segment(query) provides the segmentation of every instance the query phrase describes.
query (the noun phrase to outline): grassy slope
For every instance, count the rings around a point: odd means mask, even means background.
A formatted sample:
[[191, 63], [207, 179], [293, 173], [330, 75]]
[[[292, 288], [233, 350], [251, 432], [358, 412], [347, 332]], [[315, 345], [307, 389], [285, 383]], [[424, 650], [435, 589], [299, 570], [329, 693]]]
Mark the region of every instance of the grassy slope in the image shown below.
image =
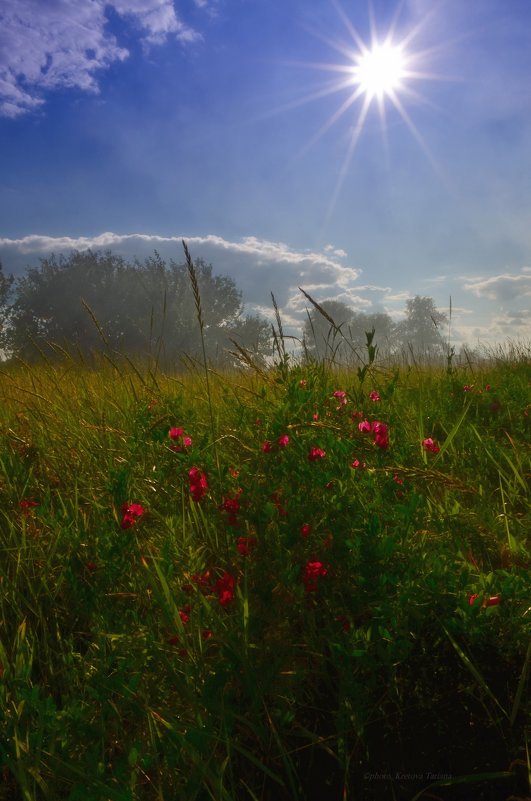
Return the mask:
[[[315, 367], [272, 372], [266, 376], [210, 375], [211, 410], [201, 374], [176, 379], [104, 364], [92, 372], [71, 362], [59, 367], [9, 368], [0, 378], [0, 711], [0, 799], [275, 799], [363, 797], [409, 799], [435, 780], [451, 783], [434, 791], [442, 798], [461, 798], [458, 777], [472, 777], [477, 798], [505, 798], [526, 786], [524, 707], [529, 631], [528, 592], [529, 368], [524, 364], [498, 365], [471, 376], [424, 371], [375, 372], [364, 380]], [[386, 422], [390, 447], [378, 448], [373, 434], [358, 431], [362, 420]], [[209, 488], [198, 503], [191, 497], [188, 473], [193, 466], [205, 473]], [[146, 512], [124, 529], [122, 503], [140, 503]], [[171, 426], [183, 427], [192, 445], [167, 437]], [[421, 447], [428, 436], [441, 448], [437, 454]], [[369, 400], [370, 390], [379, 390], [380, 401]], [[309, 460], [312, 447], [326, 454]]]

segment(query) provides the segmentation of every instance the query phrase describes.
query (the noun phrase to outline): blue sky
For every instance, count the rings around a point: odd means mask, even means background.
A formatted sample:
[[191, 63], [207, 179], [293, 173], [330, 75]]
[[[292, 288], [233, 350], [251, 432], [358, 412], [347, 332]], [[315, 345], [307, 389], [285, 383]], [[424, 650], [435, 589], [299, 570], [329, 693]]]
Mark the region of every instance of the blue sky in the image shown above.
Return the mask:
[[[183, 261], [181, 238], [186, 238], [193, 256], [203, 256], [220, 273], [231, 275], [242, 290], [247, 310], [271, 314], [270, 291], [276, 294], [286, 329], [295, 332], [305, 316], [306, 301], [296, 287], [301, 286], [318, 300], [340, 299], [359, 311], [386, 311], [399, 320], [408, 297], [430, 295], [444, 312], [452, 296], [453, 338], [472, 346], [531, 336], [531, 2], [525, 0], [260, 0], [2, 0], [0, 18], [0, 258], [6, 271], [18, 274], [47, 254], [98, 246], [139, 259], [154, 252]], [[360, 49], [387, 40], [402, 47], [402, 77], [378, 101], [360, 87]]]

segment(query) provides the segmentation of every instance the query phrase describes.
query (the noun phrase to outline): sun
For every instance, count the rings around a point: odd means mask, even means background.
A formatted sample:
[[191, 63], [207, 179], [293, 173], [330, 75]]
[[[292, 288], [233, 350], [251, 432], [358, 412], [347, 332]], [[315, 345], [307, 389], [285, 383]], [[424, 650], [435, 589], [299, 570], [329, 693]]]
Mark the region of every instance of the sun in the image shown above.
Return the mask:
[[[342, 97], [338, 106], [315, 133], [301, 145], [299, 156], [303, 155], [341, 118], [346, 119], [348, 135], [346, 151], [326, 218], [328, 222], [350, 167], [355, 150], [362, 136], [372, 108], [377, 107], [385, 150], [389, 157], [389, 117], [400, 118], [439, 175], [440, 170], [406, 108], [410, 100], [419, 105], [427, 102], [414, 88], [415, 82], [446, 79], [425, 69], [434, 51], [430, 49], [418, 49], [413, 46], [428, 18], [421, 20], [411, 29], [399, 24], [399, 15], [404, 5], [397, 0], [397, 9], [391, 25], [383, 37], [378, 30], [369, 0], [369, 36], [367, 41], [360, 35], [341, 6], [339, 0], [330, 0], [341, 18], [348, 36], [347, 40], [329, 39], [320, 30], [314, 34], [341, 55], [336, 63], [309, 62], [296, 64], [317, 71], [323, 76], [332, 76], [299, 99], [276, 110], [283, 111], [336, 94]], [[371, 125], [371, 135], [375, 128]]]
[[374, 98], [381, 102], [385, 96], [393, 97], [403, 86], [403, 81], [407, 76], [406, 68], [407, 64], [407, 59], [402, 46], [385, 42], [381, 44], [376, 44], [362, 52], [356, 58], [356, 64], [352, 69], [354, 84], [359, 86], [360, 90], [370, 99]]

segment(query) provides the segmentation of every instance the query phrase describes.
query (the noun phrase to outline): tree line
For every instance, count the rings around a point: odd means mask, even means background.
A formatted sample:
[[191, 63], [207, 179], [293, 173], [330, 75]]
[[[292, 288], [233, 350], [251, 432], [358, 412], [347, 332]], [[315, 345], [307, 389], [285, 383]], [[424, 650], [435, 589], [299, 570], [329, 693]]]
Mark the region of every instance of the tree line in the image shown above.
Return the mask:
[[[5, 355], [32, 361], [44, 354], [48, 358], [59, 358], [63, 349], [86, 358], [104, 348], [134, 356], [155, 358], [163, 368], [174, 367], [185, 356], [193, 359], [202, 357], [202, 345], [196, 306], [187, 263], [165, 262], [157, 252], [143, 261], [129, 261], [109, 251], [103, 252], [87, 251], [42, 258], [38, 267], [30, 268], [19, 278], [4, 274], [0, 262], [0, 348]], [[397, 323], [385, 312], [369, 314], [358, 312], [338, 300], [317, 303], [307, 296], [310, 302], [300, 341], [305, 359], [347, 364], [353, 363], [366, 341], [366, 332], [374, 330], [380, 355], [391, 356], [406, 348], [430, 356], [441, 356], [447, 349], [442, 327], [448, 318], [435, 307], [432, 298], [416, 296], [407, 301], [403, 320]], [[234, 366], [239, 363], [235, 350], [235, 342], [257, 361], [264, 363], [272, 352], [271, 324], [260, 316], [245, 314], [241, 293], [231, 277], [213, 274], [213, 266], [198, 258], [194, 264], [202, 311], [204, 344], [208, 361], [221, 366]]]

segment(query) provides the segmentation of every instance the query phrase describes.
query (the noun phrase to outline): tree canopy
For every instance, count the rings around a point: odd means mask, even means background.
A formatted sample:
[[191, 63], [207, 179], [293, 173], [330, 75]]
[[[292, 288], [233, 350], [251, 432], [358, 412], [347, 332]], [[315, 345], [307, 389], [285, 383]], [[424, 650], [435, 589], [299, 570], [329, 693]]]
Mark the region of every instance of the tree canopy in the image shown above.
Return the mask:
[[[201, 341], [196, 309], [187, 266], [173, 261], [167, 264], [157, 252], [143, 262], [130, 262], [109, 251], [104, 253], [88, 250], [64, 256], [43, 258], [38, 268], [29, 268], [25, 275], [13, 281], [0, 273], [0, 345], [6, 353], [31, 360], [41, 350], [52, 356], [57, 350], [50, 342], [85, 356], [104, 347], [131, 355], [158, 355], [162, 364], [173, 365], [184, 355], [195, 358], [201, 354]], [[240, 291], [230, 277], [214, 275], [212, 266], [199, 258], [194, 265], [200, 295], [207, 357], [218, 364], [229, 365], [233, 360], [229, 352], [232, 337], [255, 355], [267, 353], [270, 331], [268, 323], [260, 317], [245, 315]]]
[[360, 354], [366, 343], [366, 333], [375, 330], [374, 340], [381, 355], [390, 356], [398, 354], [402, 351], [412, 349], [415, 353], [429, 357], [443, 355], [446, 346], [441, 327], [447, 320], [446, 315], [437, 309], [432, 298], [417, 296], [407, 300], [404, 319], [396, 324], [386, 312], [364, 313], [355, 311], [343, 302], [328, 300], [319, 304], [321, 311], [314, 306], [309, 311], [303, 329], [303, 339], [306, 353], [311, 358], [328, 359], [340, 364], [347, 364], [356, 360], [356, 354]]

